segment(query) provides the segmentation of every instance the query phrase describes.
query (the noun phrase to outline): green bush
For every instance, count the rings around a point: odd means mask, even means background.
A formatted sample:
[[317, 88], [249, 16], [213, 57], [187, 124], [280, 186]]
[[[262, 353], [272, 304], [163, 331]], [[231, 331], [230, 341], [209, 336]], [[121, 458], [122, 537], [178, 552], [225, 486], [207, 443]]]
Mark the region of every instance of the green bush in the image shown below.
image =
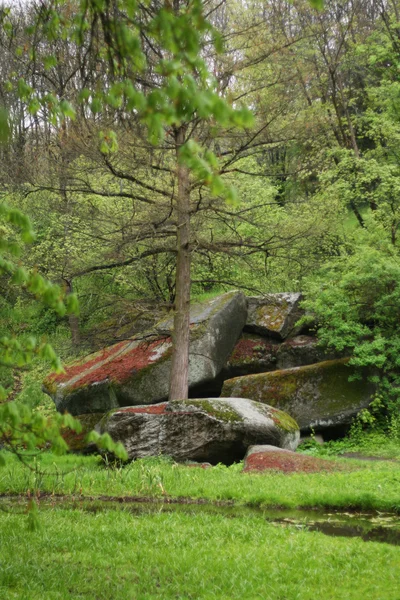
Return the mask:
[[377, 384], [378, 395], [374, 397], [373, 401], [368, 411], [363, 411], [358, 418], [358, 424], [364, 428], [379, 427], [389, 428], [391, 423], [397, 423], [396, 419], [400, 406], [400, 264], [398, 249], [387, 241], [384, 228], [372, 223], [367, 230], [359, 232], [348, 250], [327, 264], [315, 275], [308, 279], [305, 290], [306, 294], [305, 309], [316, 318], [320, 343], [326, 347], [341, 351], [346, 351], [350, 357], [349, 364], [359, 368], [368, 368], [370, 380]]

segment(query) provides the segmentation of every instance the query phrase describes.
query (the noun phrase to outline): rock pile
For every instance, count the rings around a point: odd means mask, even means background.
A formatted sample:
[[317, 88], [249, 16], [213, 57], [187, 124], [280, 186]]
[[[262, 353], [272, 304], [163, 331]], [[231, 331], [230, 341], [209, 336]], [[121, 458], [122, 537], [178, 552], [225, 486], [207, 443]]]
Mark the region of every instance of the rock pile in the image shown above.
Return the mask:
[[299, 326], [301, 294], [273, 294], [265, 298], [246, 298], [241, 292], [231, 292], [191, 307], [189, 380], [190, 394], [194, 399], [181, 403], [167, 403], [172, 346], [171, 338], [172, 318], [164, 319], [149, 331], [104, 349], [67, 366], [64, 374], [47, 376], [43, 388], [53, 399], [59, 412], [67, 411], [74, 415], [98, 414], [98, 428], [123, 441], [131, 458], [162, 453], [169, 454], [177, 459], [227, 463], [243, 458], [250, 444], [270, 444], [293, 450], [298, 442], [298, 428], [293, 418], [304, 432], [314, 428], [318, 431], [337, 425], [348, 423], [360, 409], [368, 405], [373, 389], [366, 379], [349, 382], [351, 371], [345, 358], [326, 353], [317, 344], [317, 339]]
[[[66, 410], [73, 415], [107, 411], [122, 406], [153, 404], [166, 399], [168, 395], [169, 377], [171, 361], [172, 343], [171, 338], [172, 318], [159, 322], [155, 329], [97, 352], [67, 366], [65, 373], [46, 377], [43, 390], [53, 398], [58, 411], [62, 412]], [[213, 380], [218, 376], [225, 364], [246, 322], [247, 308], [245, 296], [241, 293], [231, 292], [192, 307], [190, 324], [191, 334], [189, 369], [189, 383], [192, 388]]]

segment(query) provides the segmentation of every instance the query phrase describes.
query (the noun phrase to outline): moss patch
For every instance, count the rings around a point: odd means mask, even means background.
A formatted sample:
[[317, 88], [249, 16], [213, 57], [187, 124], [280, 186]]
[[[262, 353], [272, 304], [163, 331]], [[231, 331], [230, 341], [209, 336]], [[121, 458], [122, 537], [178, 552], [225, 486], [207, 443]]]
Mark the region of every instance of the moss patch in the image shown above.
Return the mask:
[[287, 413], [283, 411], [277, 409], [273, 407], [269, 407], [270, 416], [274, 422], [276, 426], [283, 430], [287, 432], [293, 432], [298, 431], [299, 427], [296, 421]]
[[217, 419], [226, 422], [238, 422], [244, 420], [233, 407], [223, 402], [213, 401], [206, 399], [197, 399], [195, 400], [185, 400], [177, 401], [177, 405], [192, 406], [199, 409]]
[[255, 320], [257, 324], [270, 330], [275, 332], [279, 332], [283, 326], [288, 313], [289, 305], [287, 301], [283, 299], [275, 304], [263, 304], [257, 307], [254, 313]]
[[342, 413], [353, 413], [367, 405], [370, 397], [373, 392], [373, 386], [368, 383], [366, 379], [349, 382], [349, 377], [353, 372], [347, 365], [348, 359], [339, 359], [317, 363], [303, 367], [280, 370], [272, 372], [239, 377], [225, 381], [222, 391], [221, 397], [242, 397], [268, 404], [290, 413], [299, 423], [302, 428], [317, 419], [330, 419], [336, 417]]

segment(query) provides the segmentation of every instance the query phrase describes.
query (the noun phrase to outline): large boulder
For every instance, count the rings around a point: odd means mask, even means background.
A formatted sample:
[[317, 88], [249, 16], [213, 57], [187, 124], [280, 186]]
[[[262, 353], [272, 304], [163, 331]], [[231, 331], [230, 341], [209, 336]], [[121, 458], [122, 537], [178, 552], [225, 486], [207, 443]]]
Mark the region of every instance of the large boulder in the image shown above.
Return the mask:
[[248, 297], [248, 315], [245, 328], [245, 331], [252, 332], [260, 335], [283, 340], [300, 332], [301, 328], [295, 324], [305, 312], [299, 306], [302, 296], [300, 293], [279, 293], [266, 295], [266, 297]]
[[[171, 334], [172, 328], [172, 319], [166, 319], [157, 325], [157, 330], [151, 332], [143, 339], [130, 339], [104, 349], [68, 366], [63, 374], [48, 376], [44, 382], [44, 391], [54, 399], [57, 409], [61, 412], [66, 410], [74, 415], [106, 411], [121, 406], [152, 404], [167, 398], [168, 393], [172, 348]], [[222, 369], [234, 346], [246, 321], [247, 309], [245, 296], [238, 292], [231, 292], [200, 304], [194, 305], [191, 309], [189, 373], [189, 386], [193, 387], [214, 379]]]
[[355, 372], [347, 365], [348, 359], [337, 359], [305, 366], [234, 378], [224, 381], [221, 397], [244, 396], [256, 401], [262, 402], [288, 412], [298, 423], [301, 429], [322, 428], [350, 423], [357, 412], [369, 404], [374, 388], [368, 381], [365, 373], [361, 380], [349, 381], [349, 377]]
[[296, 422], [284, 412], [251, 400], [240, 398], [209, 398], [167, 402], [149, 406], [137, 406], [122, 408], [112, 411], [103, 418], [98, 427], [101, 433], [108, 432], [115, 441], [122, 441], [130, 459], [161, 455], [168, 455], [179, 461], [188, 460], [216, 464], [220, 462], [227, 464], [243, 459], [249, 446], [255, 444], [269, 444], [295, 450], [299, 441], [299, 430]]
[[309, 365], [316, 363], [343, 357], [337, 352], [326, 350], [319, 346], [317, 338], [309, 335], [298, 335], [287, 340], [279, 345], [276, 354], [276, 368], [277, 370]]
[[332, 352], [328, 352], [319, 347], [316, 338], [308, 335], [300, 335], [279, 343], [277, 340], [250, 333], [244, 333], [236, 344], [224, 370], [225, 379], [240, 376], [307, 365], [340, 357]]
[[280, 471], [286, 473], [292, 473], [296, 472], [305, 473], [311, 473], [323, 471], [331, 471], [335, 470], [339, 467], [331, 461], [304, 455], [270, 445], [258, 445], [249, 447], [244, 462], [244, 472]]

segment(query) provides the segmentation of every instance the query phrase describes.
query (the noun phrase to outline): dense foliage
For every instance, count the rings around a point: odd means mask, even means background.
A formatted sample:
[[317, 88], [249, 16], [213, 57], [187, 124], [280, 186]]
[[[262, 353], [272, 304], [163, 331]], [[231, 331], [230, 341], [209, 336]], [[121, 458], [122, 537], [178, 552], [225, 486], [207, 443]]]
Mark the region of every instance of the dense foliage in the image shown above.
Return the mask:
[[[200, 3], [164, 7], [155, 2], [146, 8], [127, 1], [54, 1], [2, 8], [1, 48], [0, 121], [12, 140], [0, 149], [1, 196], [11, 207], [29, 214], [39, 235], [20, 259], [36, 275], [56, 281], [71, 299], [74, 291], [80, 299], [81, 315], [63, 316], [52, 307], [38, 308], [16, 286], [2, 299], [2, 329], [23, 334], [49, 337], [65, 359], [113, 340], [130, 323], [147, 318], [154, 306], [172, 307], [176, 299], [176, 262], [180, 212], [178, 208], [179, 164], [190, 168], [188, 251], [192, 261], [192, 295], [199, 296], [238, 286], [251, 293], [304, 290], [308, 295], [308, 307], [318, 315], [321, 342], [335, 348], [347, 348], [355, 365], [368, 368], [379, 383], [379, 400], [389, 407], [398, 406], [398, 292], [399, 164], [398, 3], [375, 0], [329, 0], [320, 12], [306, 2]], [[5, 387], [12, 388], [14, 376], [4, 370]], [[178, 130], [185, 133], [185, 144], [177, 143]], [[250, 106], [255, 118], [250, 120], [244, 106]], [[36, 350], [49, 353], [47, 341]]]
[[[398, 549], [382, 544], [324, 537], [298, 520], [295, 526], [267, 523], [259, 507], [312, 508], [353, 511], [376, 511], [375, 526], [395, 527], [399, 512], [400, 368], [400, 83], [400, 5], [398, 0], [313, 0], [271, 0], [240, 2], [212, 0], [19, 0], [0, 0], [0, 435], [1, 493], [0, 597], [43, 598], [267, 598], [310, 598], [323, 591], [327, 599], [398, 599]], [[369, 377], [377, 386], [371, 405], [359, 413], [347, 439], [320, 444], [313, 434], [299, 450], [331, 461], [332, 469], [319, 473], [242, 473], [242, 464], [197, 469], [160, 456], [125, 464], [110, 459], [110, 453], [126, 459], [125, 449], [93, 431], [88, 439], [106, 451], [101, 457], [66, 454], [65, 427], [80, 433], [80, 423], [68, 414], [60, 415], [40, 387], [47, 368], [60, 369], [62, 363], [145, 329], [164, 311], [175, 307], [175, 327], [185, 334], [173, 346], [188, 349], [189, 297], [204, 298], [238, 286], [250, 294], [302, 290], [311, 327], [317, 325], [320, 344], [347, 354], [359, 377]], [[152, 514], [137, 514], [127, 496], [151, 500]], [[335, 455], [351, 452], [388, 458], [372, 462], [338, 459]], [[171, 505], [182, 500], [201, 505], [191, 513], [171, 512]], [[17, 511], [27, 503], [30, 537]], [[233, 508], [228, 519], [217, 511]], [[38, 528], [37, 505], [43, 506]]]

